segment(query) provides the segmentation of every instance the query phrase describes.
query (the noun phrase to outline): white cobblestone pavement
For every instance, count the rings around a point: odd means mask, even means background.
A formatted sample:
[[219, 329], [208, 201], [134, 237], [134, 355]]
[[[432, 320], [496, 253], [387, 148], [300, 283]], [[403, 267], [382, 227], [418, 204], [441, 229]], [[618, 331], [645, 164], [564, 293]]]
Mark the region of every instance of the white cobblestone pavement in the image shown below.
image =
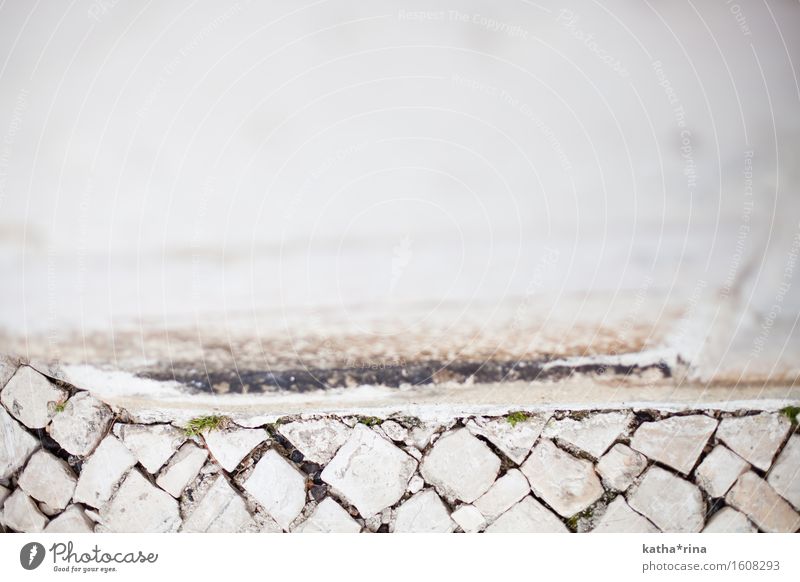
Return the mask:
[[112, 408], [92, 396], [22, 365], [4, 380], [0, 400], [0, 526], [7, 531], [40, 532], [545, 532], [797, 532], [800, 528], [800, 442], [795, 411], [701, 409], [682, 412], [648, 409], [534, 412], [492, 417], [460, 416], [436, 424], [407, 416], [384, 418], [338, 415], [292, 416], [258, 427], [240, 427], [226, 417], [200, 417], [188, 426], [133, 424], [123, 409]]

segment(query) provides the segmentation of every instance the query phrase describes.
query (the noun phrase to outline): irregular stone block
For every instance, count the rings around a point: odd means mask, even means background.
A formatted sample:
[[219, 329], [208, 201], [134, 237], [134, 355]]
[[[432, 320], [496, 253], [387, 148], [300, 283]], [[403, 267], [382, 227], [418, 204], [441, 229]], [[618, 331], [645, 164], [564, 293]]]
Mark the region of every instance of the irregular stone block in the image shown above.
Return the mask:
[[479, 417], [469, 421], [466, 426], [471, 433], [478, 436], [482, 436], [487, 439], [518, 465], [524, 461], [548, 420], [550, 415], [532, 415], [521, 421], [512, 425], [506, 418], [488, 419]]
[[214, 430], [208, 431], [203, 435], [206, 445], [214, 458], [225, 470], [230, 472], [234, 471], [245, 457], [257, 446], [266, 440], [268, 435], [264, 429], [248, 429], [234, 428], [236, 429]]
[[487, 523], [481, 512], [474, 505], [462, 505], [451, 514], [451, 519], [466, 533], [475, 533], [481, 531], [486, 527]]
[[53, 384], [44, 376], [28, 366], [20, 366], [0, 394], [0, 400], [7, 410], [24, 425], [32, 429], [40, 429], [45, 427], [56, 413], [56, 404], [66, 400], [69, 394], [66, 390], [59, 388]]
[[542, 436], [561, 440], [587, 453], [597, 459], [609, 448], [620, 435], [626, 433], [632, 419], [632, 414], [627, 412], [610, 412], [589, 415], [579, 420], [568, 418], [560, 420], [551, 420], [544, 429]]
[[490, 523], [530, 493], [530, 485], [526, 477], [517, 469], [510, 469], [506, 474], [495, 482], [486, 493], [475, 501], [474, 505], [486, 520]]
[[31, 533], [37, 533], [43, 531], [48, 522], [48, 518], [40, 511], [33, 499], [20, 489], [16, 489], [5, 501], [3, 507], [3, 520], [6, 526], [18, 532]]
[[705, 505], [699, 488], [692, 484], [654, 465], [647, 472], [640, 483], [628, 498], [628, 503], [632, 509], [645, 516], [664, 532], [700, 532], [704, 524]]
[[77, 483], [77, 479], [73, 471], [65, 461], [44, 450], [40, 450], [33, 454], [19, 478], [18, 486], [32, 497], [44, 503], [58, 512], [66, 508], [72, 498]]
[[458, 499], [469, 504], [487, 491], [497, 477], [501, 462], [488, 446], [465, 429], [458, 429], [440, 437], [423, 460], [421, 466], [421, 473], [426, 482], [434, 486], [441, 494], [450, 499]]
[[789, 440], [775, 462], [767, 477], [767, 481], [780, 495], [791, 503], [796, 509], [800, 510], [800, 435], [794, 434]]
[[757, 532], [757, 528], [751, 523], [745, 515], [734, 509], [726, 506], [712, 516], [701, 533], [753, 533]]
[[559, 448], [549, 440], [543, 439], [534, 448], [529, 458], [520, 468], [527, 478], [534, 493], [550, 505], [556, 512], [565, 517], [570, 517], [588, 507], [602, 496], [604, 491], [600, 481], [594, 471], [593, 465], [589, 461], [577, 458]]
[[4, 408], [0, 407], [0, 445], [0, 480], [6, 480], [23, 467], [30, 457], [40, 446], [39, 440], [29, 433], [14, 419], [8, 414]]
[[619, 491], [625, 491], [644, 470], [647, 466], [647, 458], [626, 445], [617, 443], [597, 462], [596, 469], [606, 487]]
[[501, 516], [485, 529], [486, 533], [569, 533], [568, 528], [550, 511], [530, 496], [527, 496]]
[[176, 427], [169, 425], [153, 425], [115, 424], [114, 432], [134, 455], [142, 466], [151, 474], [155, 474], [173, 455], [186, 439], [185, 433]]
[[408, 430], [393, 420], [386, 420], [379, 427], [382, 433], [389, 439], [396, 442], [405, 442], [409, 437]]
[[427, 489], [411, 497], [398, 508], [394, 531], [404, 533], [448, 533], [455, 529], [455, 524], [450, 518], [449, 511], [437, 494], [431, 489]]
[[330, 497], [326, 497], [317, 506], [309, 517], [292, 531], [296, 533], [358, 533], [362, 530], [360, 524], [353, 519], [346, 510]]
[[592, 533], [658, 533], [659, 530], [649, 521], [646, 518], [632, 510], [621, 495], [613, 500], [596, 523], [595, 527], [592, 529]]
[[750, 465], [738, 456], [722, 445], [717, 445], [704, 459], [695, 471], [696, 483], [712, 497], [720, 497], [724, 496], [740, 475], [749, 470]]
[[635, 433], [631, 441], [631, 447], [652, 459], [667, 465], [686, 475], [692, 470], [704, 447], [716, 428], [717, 421], [705, 415], [692, 415], [688, 416], [676, 416], [655, 422], [642, 423]]
[[65, 511], [51, 521], [44, 530], [44, 533], [93, 533], [95, 525], [93, 521], [88, 517], [81, 507], [74, 505], [70, 505]]
[[114, 435], [108, 435], [101, 442], [90, 457], [83, 465], [74, 494], [74, 500], [96, 508], [102, 507], [112, 496], [117, 486], [126, 474], [136, 463], [136, 458]]
[[245, 501], [230, 485], [224, 475], [220, 475], [208, 490], [183, 523], [182, 531], [187, 532], [234, 533], [257, 530], [257, 524], [247, 509]]
[[74, 455], [85, 456], [91, 453], [105, 436], [113, 416], [110, 408], [86, 392], [80, 392], [68, 400], [63, 410], [54, 417], [48, 429], [51, 436], [66, 451]]
[[322, 472], [321, 478], [358, 509], [362, 517], [369, 518], [397, 502], [402, 497], [417, 466], [417, 462], [399, 448], [364, 425], [356, 425], [349, 438]]
[[280, 425], [277, 431], [288, 440], [303, 454], [305, 459], [320, 464], [327, 464], [346, 441], [351, 430], [338, 420], [329, 418], [311, 420], [303, 420]]
[[244, 489], [258, 501], [272, 518], [284, 529], [288, 530], [290, 525], [300, 514], [305, 504], [306, 497], [305, 478], [295, 467], [274, 450], [270, 449], [261, 458], [243, 485]]
[[797, 531], [800, 526], [800, 515], [794, 511], [791, 505], [776, 493], [770, 485], [753, 472], [748, 472], [741, 476], [725, 497], [726, 502], [743, 513], [764, 532], [791, 533]]
[[791, 429], [791, 424], [783, 415], [771, 413], [763, 413], [755, 415], [723, 419], [717, 432], [717, 438], [724, 442], [729, 448], [754, 466], [765, 471], [769, 469], [776, 453]]
[[207, 451], [191, 442], [186, 442], [170, 460], [167, 465], [161, 472], [156, 480], [156, 484], [176, 498], [180, 496], [187, 485], [196, 478], [208, 457]]
[[167, 533], [176, 531], [182, 526], [177, 502], [168, 494], [150, 483], [137, 469], [130, 472], [109, 504], [100, 510], [100, 521], [106, 531], [118, 533]]

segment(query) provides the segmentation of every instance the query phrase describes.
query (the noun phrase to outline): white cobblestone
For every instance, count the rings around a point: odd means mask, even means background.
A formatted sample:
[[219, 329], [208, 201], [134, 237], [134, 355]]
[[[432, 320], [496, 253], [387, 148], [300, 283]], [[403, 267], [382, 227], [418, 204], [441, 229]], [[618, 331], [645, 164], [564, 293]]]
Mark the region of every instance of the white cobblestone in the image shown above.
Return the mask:
[[297, 527], [293, 531], [297, 533], [359, 533], [362, 529], [359, 523], [354, 520], [345, 509], [330, 497], [326, 497], [317, 506], [309, 517]]
[[322, 479], [332, 487], [357, 508], [363, 518], [369, 518], [397, 502], [405, 493], [410, 479], [417, 467], [417, 462], [396, 446], [367, 427], [359, 424], [353, 430], [348, 440], [322, 472]]
[[482, 514], [475, 506], [467, 504], [460, 507], [451, 514], [451, 517], [462, 530], [466, 533], [475, 533], [484, 529], [487, 524], [486, 520]]
[[350, 430], [347, 426], [335, 419], [323, 418], [312, 420], [303, 420], [280, 425], [277, 430], [296, 447], [304, 456], [307, 460], [324, 465], [328, 463], [348, 438]]
[[15, 373], [18, 367], [18, 363], [10, 357], [4, 355], [0, 355], [0, 389], [1, 391]]
[[444, 435], [437, 440], [432, 449], [425, 457], [421, 465], [421, 473], [426, 482], [436, 487], [440, 494], [449, 499], [458, 499], [469, 504], [487, 491], [497, 477], [501, 462], [488, 446], [465, 429], [458, 429]]
[[660, 530], [644, 517], [632, 509], [621, 495], [615, 498], [608, 506], [606, 510], [599, 519], [592, 531], [594, 533], [656, 533]]
[[16, 472], [23, 467], [32, 454], [40, 447], [39, 441], [22, 427], [4, 408], [0, 407], [0, 480], [7, 480]]
[[70, 505], [65, 511], [51, 521], [44, 529], [44, 533], [92, 533], [94, 530], [94, 523], [86, 514], [82, 508], [76, 505]]
[[426, 485], [423, 479], [417, 475], [414, 475], [409, 481], [407, 489], [412, 494], [416, 493], [422, 489]]
[[645, 456], [624, 444], [618, 443], [613, 446], [606, 454], [601, 457], [596, 466], [596, 470], [606, 487], [619, 491], [625, 491], [644, 470], [648, 462]]
[[74, 500], [98, 508], [110, 499], [118, 484], [129, 470], [136, 464], [136, 458], [114, 435], [108, 435], [98, 446], [92, 455], [83, 465], [74, 494]]
[[652, 459], [667, 465], [686, 475], [691, 471], [702, 452], [705, 445], [717, 426], [716, 420], [704, 415], [691, 415], [671, 417], [660, 421], [643, 423], [636, 431], [631, 441], [631, 447]]
[[180, 430], [170, 425], [147, 425], [115, 424], [114, 432], [148, 472], [155, 475], [160, 469], [182, 444], [186, 439], [185, 434]]
[[65, 450], [74, 455], [85, 456], [91, 453], [105, 436], [113, 416], [111, 411], [106, 405], [92, 397], [89, 393], [83, 392], [77, 394], [68, 400], [63, 411], [56, 414], [48, 428], [51, 437]]
[[740, 457], [722, 445], [717, 445], [704, 459], [695, 471], [696, 483], [712, 497], [723, 497], [741, 474], [749, 470], [750, 465]]
[[626, 432], [632, 419], [632, 414], [625, 412], [609, 412], [589, 415], [579, 420], [568, 418], [557, 420], [553, 419], [545, 427], [542, 436], [549, 438], [555, 438], [578, 448], [595, 458], [600, 458], [619, 436]]
[[701, 533], [753, 533], [757, 532], [757, 528], [748, 519], [745, 515], [730, 507], [726, 506], [712, 516]]
[[257, 446], [266, 440], [268, 435], [264, 429], [249, 429], [233, 428], [235, 429], [212, 430], [204, 433], [204, 439], [210, 453], [225, 470], [230, 472], [234, 471], [242, 460]]
[[775, 462], [767, 477], [767, 481], [780, 495], [791, 503], [796, 509], [800, 510], [800, 435], [794, 434], [789, 440]]
[[77, 479], [73, 471], [65, 461], [44, 450], [40, 450], [33, 454], [19, 478], [18, 486], [35, 499], [58, 511], [63, 510], [71, 500], [77, 483]]
[[42, 532], [48, 522], [48, 518], [41, 512], [33, 499], [20, 489], [16, 489], [5, 501], [3, 507], [3, 520], [6, 526], [18, 532], [35, 533]]
[[780, 497], [770, 485], [753, 472], [748, 472], [740, 477], [726, 496], [727, 503], [743, 513], [764, 532], [789, 533], [797, 531], [800, 526], [800, 516], [787, 501]]
[[530, 493], [530, 485], [526, 477], [517, 469], [511, 469], [493, 484], [487, 492], [475, 501], [474, 505], [486, 519], [490, 523]]
[[549, 440], [543, 438], [534, 448], [529, 458], [520, 468], [527, 478], [533, 492], [563, 517], [569, 517], [585, 509], [601, 497], [604, 491], [591, 463], [586, 460], [577, 458], [559, 448]]
[[646, 517], [664, 532], [700, 532], [704, 524], [705, 503], [698, 487], [654, 465], [646, 473], [640, 483], [628, 498], [630, 507]]
[[428, 489], [414, 495], [398, 507], [394, 528], [394, 532], [417, 533], [447, 533], [453, 531], [456, 525], [452, 520], [446, 507], [434, 490]]
[[526, 419], [513, 424], [504, 418], [490, 419], [479, 417], [469, 421], [466, 426], [472, 434], [485, 437], [518, 465], [524, 461], [543, 429], [549, 417], [545, 415], [530, 415]]
[[306, 498], [305, 478], [293, 465], [274, 450], [270, 449], [262, 457], [246, 480], [243, 485], [244, 489], [258, 501], [272, 518], [284, 529], [289, 529], [290, 525], [300, 514], [305, 504]]
[[181, 521], [177, 502], [167, 493], [151, 484], [137, 469], [132, 469], [113, 498], [100, 512], [100, 521], [106, 531], [118, 533], [138, 533], [142, 532], [165, 533], [178, 531]]
[[545, 507], [530, 496], [527, 496], [501, 516], [485, 529], [486, 533], [569, 533], [567, 527], [551, 512]]
[[395, 421], [391, 420], [387, 420], [382, 423], [379, 428], [388, 439], [397, 442], [403, 442], [408, 439], [409, 435], [408, 430]]
[[754, 466], [764, 471], [768, 470], [777, 451], [791, 428], [791, 424], [783, 415], [770, 413], [763, 413], [749, 416], [723, 419], [717, 432], [717, 438], [724, 442], [729, 448]]
[[66, 400], [68, 396], [67, 391], [54, 385], [44, 376], [28, 366], [20, 366], [0, 394], [0, 400], [7, 410], [17, 419], [29, 428], [34, 429], [44, 428], [50, 421], [56, 413], [56, 404]]
[[185, 442], [161, 471], [156, 480], [156, 484], [174, 497], [178, 498], [190, 482], [195, 479], [208, 457], [207, 451], [191, 442]]
[[257, 530], [257, 524], [247, 509], [245, 501], [231, 486], [224, 475], [219, 475], [214, 482], [183, 523], [182, 531], [200, 533], [204, 532], [215, 533], [227, 533], [252, 532]]

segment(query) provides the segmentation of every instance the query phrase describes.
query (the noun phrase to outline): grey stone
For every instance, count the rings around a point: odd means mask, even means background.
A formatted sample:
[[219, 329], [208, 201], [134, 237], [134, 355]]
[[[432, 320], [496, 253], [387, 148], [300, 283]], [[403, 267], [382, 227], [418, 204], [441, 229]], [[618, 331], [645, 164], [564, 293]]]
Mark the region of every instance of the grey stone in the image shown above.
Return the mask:
[[348, 440], [322, 472], [322, 479], [331, 486], [358, 509], [362, 517], [369, 518], [397, 502], [402, 497], [417, 466], [416, 461], [389, 441], [360, 423], [353, 430]]
[[585, 509], [601, 497], [604, 491], [600, 481], [594, 471], [592, 463], [583, 459], [579, 459], [560, 449], [551, 441], [543, 439], [536, 445], [527, 461], [520, 468], [530, 483], [531, 490], [562, 516], [569, 517]]
[[475, 533], [484, 529], [487, 524], [486, 520], [480, 511], [474, 505], [462, 505], [451, 514], [451, 519], [466, 533]]
[[51, 521], [44, 530], [45, 533], [93, 533], [95, 524], [86, 514], [80, 506], [74, 505], [70, 505], [65, 511]]
[[193, 510], [183, 523], [182, 531], [200, 533], [204, 532], [215, 533], [227, 533], [252, 532], [257, 530], [257, 524], [247, 509], [245, 501], [230, 485], [224, 475], [219, 475]]
[[659, 530], [649, 521], [646, 518], [632, 510], [621, 495], [613, 500], [608, 506], [606, 510], [598, 520], [595, 526], [592, 530], [592, 533], [657, 533]]
[[20, 366], [0, 394], [0, 400], [7, 410], [24, 425], [32, 429], [40, 429], [45, 427], [56, 413], [56, 405], [66, 400], [69, 392], [54, 385], [44, 376], [28, 366]]
[[170, 425], [153, 425], [115, 424], [114, 432], [148, 472], [154, 475], [169, 460], [186, 439], [185, 433], [179, 429]]
[[712, 497], [723, 497], [740, 476], [751, 468], [748, 463], [722, 445], [717, 445], [703, 460], [695, 471], [696, 483]]
[[14, 374], [19, 366], [17, 361], [5, 355], [0, 355], [0, 390], [2, 390]]
[[288, 530], [291, 524], [300, 514], [305, 504], [306, 497], [305, 478], [295, 467], [274, 450], [270, 449], [260, 459], [252, 472], [243, 484], [245, 490], [259, 502], [273, 519], [284, 529]]
[[3, 507], [3, 520], [6, 526], [18, 532], [33, 533], [37, 533], [43, 531], [48, 522], [48, 518], [40, 511], [33, 499], [20, 489], [16, 489], [5, 501]]
[[606, 487], [619, 491], [625, 491], [644, 470], [647, 466], [647, 458], [626, 445], [617, 443], [597, 462], [596, 469]]
[[19, 478], [18, 486], [32, 497], [44, 503], [57, 511], [64, 510], [71, 500], [77, 483], [77, 479], [73, 471], [65, 461], [44, 450], [40, 450], [33, 454]]
[[277, 430], [296, 447], [304, 456], [306, 460], [321, 464], [327, 464], [346, 441], [351, 431], [347, 426], [335, 419], [329, 418], [322, 418], [313, 420], [302, 420], [280, 425]]
[[132, 469], [124, 480], [113, 498], [100, 512], [100, 521], [106, 531], [118, 533], [167, 533], [177, 531], [182, 524], [177, 502], [168, 494], [150, 483], [137, 469]]
[[292, 531], [296, 533], [359, 533], [362, 527], [335, 501], [329, 497], [325, 497], [316, 507], [310, 516]]
[[448, 510], [437, 494], [431, 489], [427, 489], [416, 494], [402, 504], [397, 510], [397, 515], [394, 528], [394, 532], [409, 533], [449, 533], [455, 529], [455, 523], [451, 520]]
[[490, 523], [530, 493], [530, 485], [526, 477], [517, 469], [510, 469], [505, 475], [497, 480], [486, 493], [475, 501], [474, 505], [486, 519]]
[[207, 451], [191, 442], [185, 442], [160, 473], [156, 480], [156, 484], [176, 498], [180, 497], [187, 485], [194, 480], [205, 463], [208, 457]]
[[479, 417], [469, 421], [466, 426], [472, 434], [482, 436], [487, 439], [518, 465], [524, 461], [548, 420], [550, 415], [530, 415], [524, 420], [512, 424], [506, 418], [488, 419]]
[[38, 439], [29, 433], [0, 406], [0, 480], [6, 480], [23, 467], [30, 457], [40, 446]]
[[51, 436], [61, 447], [71, 454], [81, 456], [89, 455], [106, 435], [110, 423], [113, 417], [111, 410], [104, 404], [84, 391], [77, 394], [68, 400], [63, 410], [54, 417], [48, 429]]
[[136, 458], [114, 435], [109, 435], [103, 439], [89, 459], [84, 463], [77, 484], [74, 495], [74, 500], [96, 508], [102, 507], [110, 498], [125, 475], [136, 463]]
[[578, 420], [567, 418], [560, 420], [551, 420], [544, 429], [542, 436], [563, 441], [587, 453], [596, 459], [603, 455], [619, 436], [626, 433], [633, 416], [627, 412], [609, 412], [593, 414]]
[[662, 531], [670, 533], [676, 532], [685, 533], [700, 532], [704, 524], [705, 504], [698, 487], [654, 465], [647, 471], [639, 484], [628, 498], [630, 507], [650, 520]]
[[236, 429], [213, 430], [206, 432], [203, 436], [208, 449], [217, 462], [227, 471], [231, 472], [235, 470], [244, 458], [257, 446], [266, 440], [268, 435], [264, 429], [248, 429], [234, 428]]
[[797, 531], [800, 526], [800, 516], [787, 501], [780, 497], [770, 485], [753, 472], [748, 472], [741, 476], [725, 497], [726, 502], [743, 513], [764, 532], [791, 533]]
[[418, 492], [424, 488], [425, 484], [424, 480], [420, 476], [414, 475], [409, 481], [407, 489], [410, 493], [414, 494]]
[[688, 416], [676, 416], [655, 422], [642, 423], [635, 433], [631, 441], [631, 447], [652, 459], [667, 465], [686, 475], [690, 473], [708, 440], [716, 429], [717, 421], [705, 415], [692, 415]]
[[380, 426], [381, 432], [389, 439], [396, 442], [403, 442], [408, 439], [409, 435], [408, 430], [395, 421], [391, 420], [385, 420]]
[[529, 495], [502, 515], [486, 528], [486, 533], [569, 533], [567, 527], [550, 511]]
[[789, 440], [775, 462], [767, 477], [767, 481], [780, 495], [791, 503], [796, 509], [800, 510], [800, 435], [794, 434]]
[[753, 533], [757, 532], [757, 528], [751, 523], [745, 515], [734, 509], [726, 506], [712, 516], [701, 533]]
[[769, 469], [776, 453], [791, 429], [791, 424], [782, 414], [762, 413], [756, 415], [723, 419], [717, 432], [717, 438], [724, 442], [729, 448], [754, 466], [765, 471]]
[[497, 477], [501, 462], [488, 446], [465, 429], [458, 429], [444, 435], [437, 440], [432, 449], [425, 457], [421, 465], [421, 473], [426, 482], [434, 486], [444, 496], [449, 499], [458, 499], [469, 504], [487, 491]]

